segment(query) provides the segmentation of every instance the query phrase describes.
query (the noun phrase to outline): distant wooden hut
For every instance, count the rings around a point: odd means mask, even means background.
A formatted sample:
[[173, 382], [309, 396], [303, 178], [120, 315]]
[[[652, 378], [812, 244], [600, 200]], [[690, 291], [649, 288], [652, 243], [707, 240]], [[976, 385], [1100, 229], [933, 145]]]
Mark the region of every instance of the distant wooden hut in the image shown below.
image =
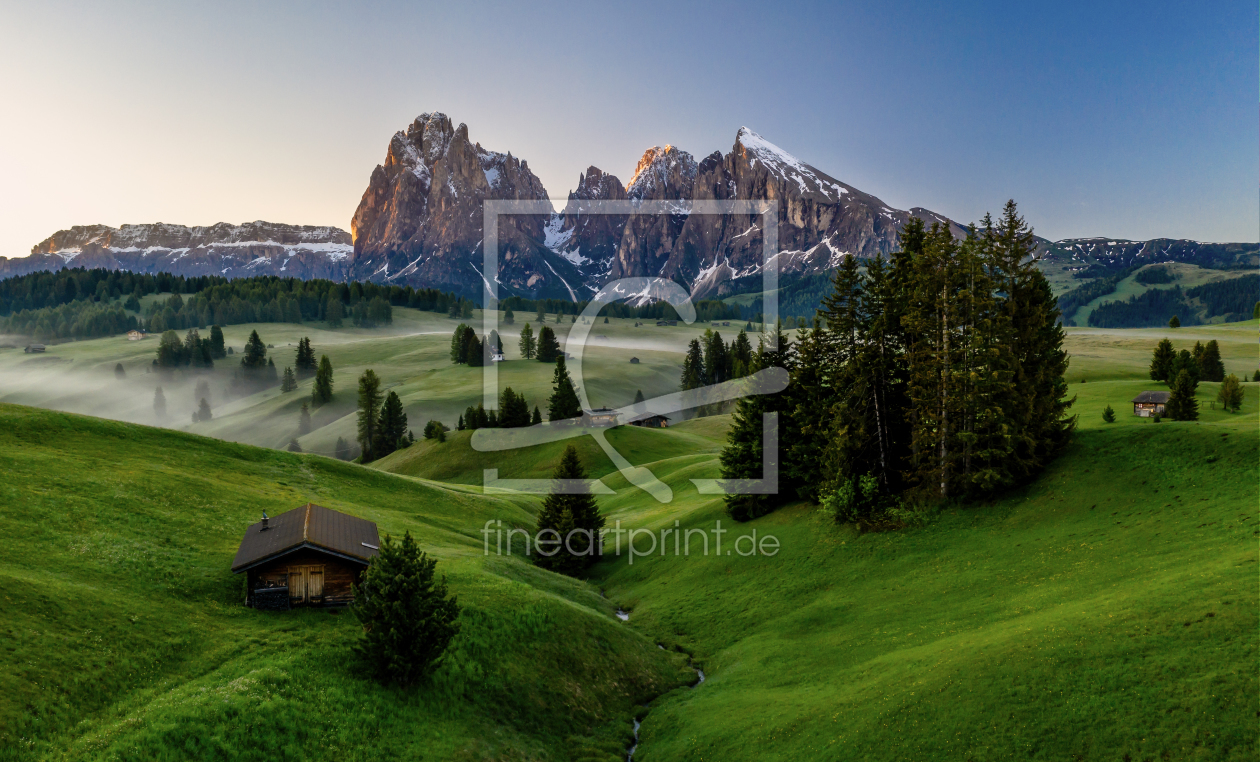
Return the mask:
[[41, 344], [29, 344], [24, 349], [24, 353], [42, 353], [46, 351], [45, 345]]
[[126, 335], [128, 341], [137, 341], [146, 339], [146, 334], [144, 332], [137, 330], [129, 330]]
[[632, 356], [629, 361], [632, 364], [639, 364], [640, 362], [639, 358], [635, 357]]
[[653, 428], [668, 428], [670, 419], [666, 416], [657, 414], [649, 414], [633, 419], [630, 423], [635, 426]]
[[377, 556], [380, 541], [376, 523], [309, 503], [269, 519], [265, 514], [261, 521], [250, 526], [240, 544], [232, 565], [233, 573], [246, 574], [246, 606], [263, 609], [287, 609], [294, 606], [336, 606], [350, 604], [354, 595], [353, 586], [358, 583], [371, 558]]
[[1150, 417], [1156, 415], [1163, 415], [1171, 392], [1159, 391], [1143, 391], [1132, 400], [1133, 406], [1133, 414], [1142, 417]]
[[604, 408], [599, 408], [584, 412], [584, 416], [588, 425], [595, 426], [616, 426], [618, 422], [618, 411], [614, 409]]

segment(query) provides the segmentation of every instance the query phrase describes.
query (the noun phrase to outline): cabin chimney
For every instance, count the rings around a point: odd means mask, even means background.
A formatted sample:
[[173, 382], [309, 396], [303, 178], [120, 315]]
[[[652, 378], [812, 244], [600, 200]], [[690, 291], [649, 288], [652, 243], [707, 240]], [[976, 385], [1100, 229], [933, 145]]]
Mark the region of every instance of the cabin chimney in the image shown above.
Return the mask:
[[265, 511], [264, 511], [262, 515], [262, 525], [259, 531], [265, 531], [269, 529], [269, 519]]

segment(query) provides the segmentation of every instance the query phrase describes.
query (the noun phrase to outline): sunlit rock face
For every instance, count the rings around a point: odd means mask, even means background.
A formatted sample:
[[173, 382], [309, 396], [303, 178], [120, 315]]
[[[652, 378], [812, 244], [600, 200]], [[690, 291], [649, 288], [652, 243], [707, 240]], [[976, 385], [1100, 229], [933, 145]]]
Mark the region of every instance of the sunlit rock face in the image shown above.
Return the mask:
[[186, 276], [218, 275], [230, 278], [264, 275], [344, 281], [353, 250], [349, 233], [334, 227], [291, 225], [258, 221], [236, 225], [227, 223], [195, 227], [161, 223], [123, 225], [117, 228], [104, 225], [77, 226], [57, 232], [33, 247], [30, 257], [7, 259], [0, 257], [0, 278], [44, 270], [53, 271], [68, 267], [117, 269], [146, 273], [166, 272]]
[[[488, 150], [470, 141], [467, 125], [453, 126], [446, 114], [434, 113], [420, 115], [408, 128], [393, 135], [383, 164], [375, 168], [350, 225], [355, 247], [349, 275], [353, 278], [444, 289], [480, 298], [483, 280], [484, 202], [488, 199], [546, 200], [549, 196], [526, 162], [511, 155]], [[504, 216], [499, 218], [499, 288], [509, 294], [579, 298], [584, 276], [572, 263], [545, 246], [547, 226], [553, 214]]]

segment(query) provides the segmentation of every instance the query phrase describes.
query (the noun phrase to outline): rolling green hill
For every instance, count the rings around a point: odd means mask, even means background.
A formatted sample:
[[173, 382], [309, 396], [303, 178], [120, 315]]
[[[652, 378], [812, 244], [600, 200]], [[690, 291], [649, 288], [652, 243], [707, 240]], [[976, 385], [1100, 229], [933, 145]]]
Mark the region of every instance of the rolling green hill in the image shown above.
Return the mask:
[[[1201, 422], [1157, 424], [1131, 416], [1128, 401], [1141, 390], [1163, 388], [1145, 378], [1152, 347], [1164, 335], [1179, 349], [1216, 338], [1228, 372], [1251, 375], [1258, 321], [1172, 330], [1068, 329], [1071, 387], [1081, 427], [1067, 453], [1036, 482], [987, 504], [946, 507], [927, 525], [894, 533], [859, 535], [800, 503], [734, 528], [717, 498], [699, 495], [689, 479], [715, 477], [728, 416], [679, 421], [667, 430], [616, 428], [607, 437], [632, 463], [649, 468], [674, 491], [665, 504], [630, 486], [589, 438], [574, 440], [591, 471], [617, 492], [599, 502], [610, 524], [646, 530], [728, 527], [723, 555], [610, 557], [584, 584], [540, 571], [518, 559], [483, 555], [481, 528], [489, 518], [528, 528], [538, 507], [535, 497], [480, 495], [483, 468], [509, 478], [550, 476], [563, 442], [507, 453], [476, 453], [466, 432], [417, 444], [366, 467], [224, 441], [280, 446], [292, 436], [309, 381], [295, 395], [269, 391], [217, 406], [214, 419], [181, 432], [0, 403], [0, 528], [11, 540], [0, 564], [5, 613], [0, 619], [0, 759], [622, 759], [634, 714], [644, 719], [635, 761], [707, 759], [1248, 759], [1257, 752], [1257, 526], [1260, 384], [1247, 384], [1243, 414], [1211, 409], [1218, 384], [1200, 385]], [[351, 615], [307, 611], [272, 617], [243, 608], [241, 582], [227, 571], [242, 530], [265, 509], [273, 514], [308, 501], [371, 518], [386, 532], [412, 531], [441, 564], [465, 608], [464, 629], [432, 686], [411, 694], [377, 686], [348, 655], [358, 627]], [[337, 365], [338, 402], [321, 411], [303, 445], [316, 451], [354, 430], [350, 386], [362, 368], [374, 367], [404, 399], [416, 433], [429, 417], [449, 421], [481, 397], [481, 370], [449, 364], [450, 320], [398, 308], [391, 331], [269, 324], [259, 329], [282, 352], [304, 334]], [[58, 344], [45, 357], [0, 351], [0, 399], [145, 421], [156, 379], [145, 371], [155, 343], [105, 339]], [[596, 404], [626, 404], [636, 388], [651, 396], [675, 390], [682, 348], [704, 327], [657, 328], [614, 320], [592, 332], [606, 336], [587, 358], [586, 380]], [[539, 405], [550, 386], [550, 367], [511, 359], [499, 376]], [[774, 556], [726, 556], [736, 539], [754, 532], [780, 541]], [[239, 348], [252, 326], [233, 326], [226, 335]], [[174, 410], [181, 397], [192, 377], [171, 385]], [[707, 674], [696, 688], [684, 654]], [[1115, 425], [1100, 420], [1108, 403], [1118, 412]], [[631, 611], [628, 625], [611, 616], [618, 605]]]
[[[484, 497], [466, 489], [399, 477], [317, 456], [299, 456], [157, 429], [0, 404], [0, 530], [8, 540], [0, 568], [4, 613], [0, 620], [0, 759], [17, 759], [567, 759], [587, 748], [598, 759], [616, 759], [626, 747], [635, 707], [693, 676], [674, 655], [612, 617], [613, 607], [593, 586], [537, 570], [516, 558], [484, 557], [480, 529], [492, 517], [512, 526], [533, 526], [534, 501]], [[228, 570], [242, 531], [265, 510], [276, 513], [309, 501], [377, 521], [382, 533], [413, 532], [423, 548], [437, 557], [463, 607], [462, 631], [432, 685], [411, 694], [376, 685], [349, 653], [359, 627], [349, 612], [297, 611], [277, 617], [243, 607], [243, 581]]]
[[[675, 691], [652, 703], [635, 760], [767, 759], [1123, 759], [1248, 759], [1257, 751], [1257, 596], [1257, 414], [1260, 385], [1249, 385], [1242, 415], [1211, 409], [1217, 385], [1202, 383], [1200, 423], [1153, 422], [1132, 416], [1127, 401], [1151, 382], [1102, 378], [1073, 386], [1082, 425], [1069, 451], [1037, 482], [985, 505], [947, 507], [929, 526], [893, 533], [860, 535], [801, 503], [732, 530], [725, 541], [753, 533], [777, 536], [782, 549], [774, 557], [694, 554], [618, 557], [598, 566], [594, 577], [630, 614], [630, 624], [667, 646], [687, 651], [708, 676], [698, 689]], [[600, 502], [610, 524], [649, 529], [731, 527], [719, 499], [698, 495], [687, 479], [715, 476], [725, 417], [688, 421], [668, 430], [613, 429], [608, 438], [634, 463], [645, 463], [675, 491], [672, 503], [659, 504], [633, 489], [600, 457], [592, 469], [619, 493]], [[476, 483], [491, 454], [472, 452], [464, 437], [412, 453], [398, 453], [375, 465]], [[508, 466], [516, 476], [544, 478], [558, 456], [560, 444], [514, 454]], [[692, 443], [686, 456], [651, 458], [674, 447], [681, 436]], [[1104, 424], [1100, 412], [1108, 403], [1119, 412], [1116, 424]]]

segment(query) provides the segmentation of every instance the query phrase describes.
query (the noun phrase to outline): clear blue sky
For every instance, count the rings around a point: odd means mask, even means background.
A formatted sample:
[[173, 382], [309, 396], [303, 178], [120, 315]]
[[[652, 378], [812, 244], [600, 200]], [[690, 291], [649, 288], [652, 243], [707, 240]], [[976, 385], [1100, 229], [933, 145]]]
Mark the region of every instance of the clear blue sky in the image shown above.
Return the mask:
[[1040, 234], [1053, 238], [1096, 235], [1141, 239], [1164, 236], [1213, 241], [1256, 241], [1260, 236], [1257, 4], [1251, 3], [720, 3], [550, 4], [404, 3], [34, 3], [3, 0], [0, 15], [0, 255], [20, 256], [53, 231], [75, 224], [161, 221], [188, 224], [259, 219], [347, 227], [373, 167], [383, 160], [389, 137], [423, 111], [444, 111], [485, 146], [526, 158], [553, 197], [564, 197], [590, 163], [627, 179], [645, 147], [670, 142], [697, 156], [731, 148], [737, 128], [745, 124], [803, 160], [902, 209], [920, 204], [967, 223], [1013, 196]]

